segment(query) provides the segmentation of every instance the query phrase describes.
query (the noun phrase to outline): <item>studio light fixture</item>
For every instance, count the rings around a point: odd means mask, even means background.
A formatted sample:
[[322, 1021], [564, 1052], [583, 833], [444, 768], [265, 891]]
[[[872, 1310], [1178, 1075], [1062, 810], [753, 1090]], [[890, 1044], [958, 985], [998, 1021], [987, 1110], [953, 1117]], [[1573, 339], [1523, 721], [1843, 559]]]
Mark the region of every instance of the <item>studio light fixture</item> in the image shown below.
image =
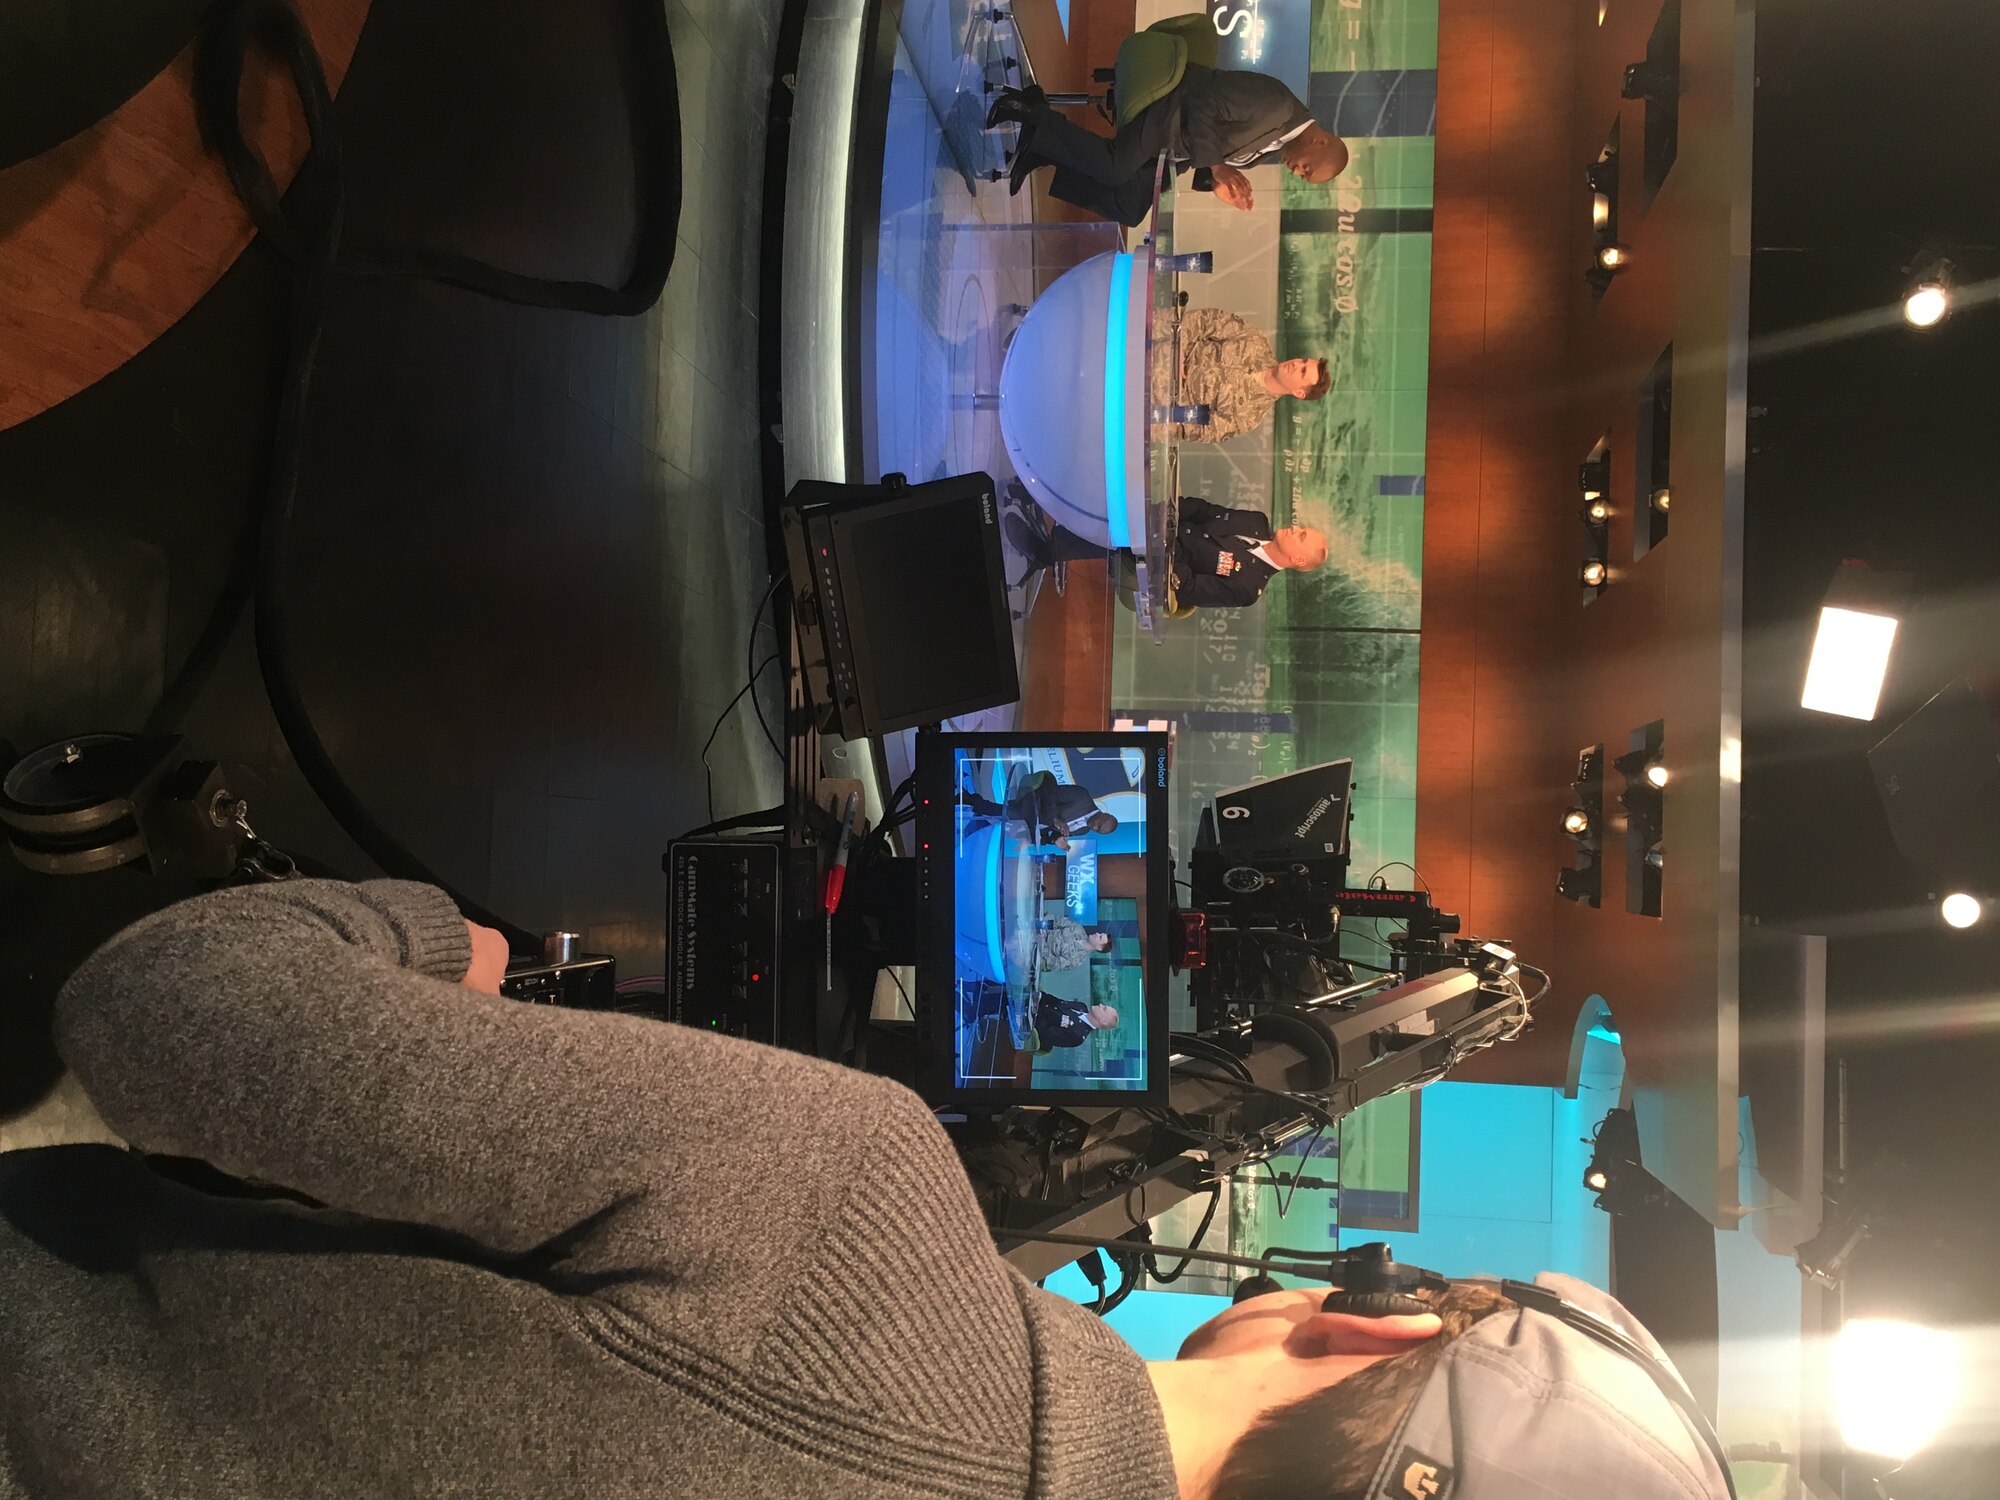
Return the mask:
[[1662, 514], [1668, 513], [1670, 509], [1671, 495], [1669, 488], [1663, 487], [1654, 491], [1650, 500], [1653, 509]]
[[1615, 273], [1623, 269], [1630, 262], [1630, 253], [1627, 247], [1614, 241], [1599, 246], [1595, 255], [1597, 268], [1604, 271]]
[[1610, 488], [1610, 461], [1608, 453], [1599, 452], [1585, 461], [1579, 468], [1578, 483], [1586, 501], [1596, 500], [1607, 496]]
[[1875, 718], [1899, 624], [1900, 604], [1906, 581], [1899, 575], [1880, 573], [1852, 559], [1839, 567], [1822, 605], [1800, 702], [1805, 709], [1864, 720]]
[[1577, 867], [1564, 869], [1558, 872], [1557, 892], [1560, 898], [1576, 903], [1597, 906], [1601, 900], [1601, 876], [1594, 856], [1585, 854]]
[[1950, 261], [1938, 260], [1921, 267], [1915, 273], [1906, 290], [1902, 306], [1903, 317], [1913, 328], [1926, 329], [1938, 326], [1952, 311], [1955, 275]]
[[1601, 495], [1587, 502], [1582, 511], [1583, 520], [1587, 526], [1597, 527], [1605, 525], [1610, 517], [1610, 505]]
[[1593, 558], [1584, 562], [1579, 571], [1580, 581], [1584, 587], [1599, 590], [1605, 589], [1608, 582], [1608, 567], [1603, 561]]
[[1649, 784], [1658, 789], [1663, 789], [1668, 785], [1671, 778], [1668, 768], [1662, 763], [1655, 761], [1646, 768], [1645, 777]]
[[1630, 65], [1625, 69], [1622, 82], [1622, 98], [1629, 100], [1644, 100], [1650, 102], [1669, 102], [1677, 93], [1677, 75], [1675, 69], [1650, 61], [1641, 61]]
[[1830, 1344], [1828, 1388], [1843, 1444], [1850, 1450], [1906, 1461], [1924, 1448], [1957, 1416], [1963, 1381], [1963, 1352], [1953, 1334], [1892, 1319], [1856, 1319], [1845, 1322]]
[[1588, 812], [1582, 808], [1576, 806], [1565, 813], [1562, 824], [1564, 831], [1572, 837], [1580, 839], [1586, 837], [1592, 829], [1592, 820]]
[[1590, 164], [1586, 170], [1586, 183], [1592, 193], [1606, 200], [1607, 211], [1616, 192], [1618, 171], [1616, 160], [1607, 154]]
[[1947, 925], [1955, 929], [1967, 929], [1977, 924], [1983, 916], [1983, 902], [1977, 897], [1964, 891], [1955, 891], [1945, 895], [1940, 904], [1940, 916]]
[[1609, 1186], [1610, 1180], [1609, 1175], [1602, 1167], [1591, 1166], [1583, 1175], [1583, 1184], [1587, 1190], [1595, 1194], [1602, 1194]]
[[1611, 216], [1611, 199], [1605, 192], [1594, 192], [1592, 199], [1592, 223], [1594, 228], [1602, 229], [1608, 224]]

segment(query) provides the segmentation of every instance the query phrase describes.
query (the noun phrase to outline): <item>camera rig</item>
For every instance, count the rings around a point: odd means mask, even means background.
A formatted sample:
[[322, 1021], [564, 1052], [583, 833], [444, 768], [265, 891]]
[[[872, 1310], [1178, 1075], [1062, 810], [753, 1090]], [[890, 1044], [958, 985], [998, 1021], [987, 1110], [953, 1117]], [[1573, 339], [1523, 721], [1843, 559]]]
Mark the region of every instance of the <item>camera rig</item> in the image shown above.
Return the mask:
[[[1428, 892], [1346, 886], [1346, 847], [1314, 853], [1223, 846], [1206, 812], [1189, 862], [1188, 903], [1175, 912], [1173, 965], [1188, 975], [1197, 1031], [1175, 1035], [1170, 1101], [1165, 1109], [1015, 1108], [953, 1127], [963, 1159], [1005, 1255], [1024, 1275], [1045, 1276], [1078, 1256], [1074, 1247], [1008, 1237], [1007, 1230], [1130, 1238], [1135, 1258], [1146, 1252], [1150, 1220], [1186, 1197], [1219, 1189], [1225, 1179], [1376, 1099], [1437, 1080], [1474, 1052], [1520, 1035], [1550, 981], [1541, 971], [1520, 963], [1508, 944], [1461, 936], [1459, 917], [1438, 910]], [[1379, 938], [1381, 962], [1349, 959], [1340, 951], [1344, 923], [1393, 918], [1403, 926]]]

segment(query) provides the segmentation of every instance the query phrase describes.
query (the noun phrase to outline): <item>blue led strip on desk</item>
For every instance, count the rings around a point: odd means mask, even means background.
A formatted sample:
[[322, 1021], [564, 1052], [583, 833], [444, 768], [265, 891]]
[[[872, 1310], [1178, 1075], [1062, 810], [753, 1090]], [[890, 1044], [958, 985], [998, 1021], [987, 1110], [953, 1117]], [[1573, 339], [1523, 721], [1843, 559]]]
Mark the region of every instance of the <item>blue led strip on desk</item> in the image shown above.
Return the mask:
[[[1128, 253], [1117, 253], [1111, 267], [1106, 317], [1106, 344], [1104, 382], [1106, 524], [1111, 548], [1130, 548], [1132, 544], [1127, 509], [1126, 439], [1128, 419], [1126, 384], [1127, 346], [1133, 256]], [[1140, 392], [1138, 410], [1142, 415], [1149, 409], [1150, 390]]]

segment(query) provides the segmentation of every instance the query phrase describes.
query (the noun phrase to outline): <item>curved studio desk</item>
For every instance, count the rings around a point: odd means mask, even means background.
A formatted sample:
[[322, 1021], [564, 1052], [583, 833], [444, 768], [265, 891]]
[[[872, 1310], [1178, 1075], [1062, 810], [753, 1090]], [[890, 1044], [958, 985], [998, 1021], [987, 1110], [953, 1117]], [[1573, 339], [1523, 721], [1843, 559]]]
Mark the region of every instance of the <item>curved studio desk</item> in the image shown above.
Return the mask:
[[998, 393], [1002, 439], [1018, 477], [1039, 505], [1062, 526], [1088, 541], [1133, 552], [1138, 569], [1133, 601], [1141, 624], [1159, 641], [1164, 620], [1174, 607], [1166, 558], [1178, 502], [1178, 462], [1174, 442], [1153, 440], [1155, 423], [1206, 420], [1206, 410], [1153, 404], [1154, 366], [1169, 361], [1169, 393], [1177, 397], [1179, 274], [1210, 270], [1209, 254], [1175, 254], [1162, 234], [1161, 185], [1168, 175], [1162, 161], [1149, 233], [1137, 250], [1100, 253], [1065, 272], [1029, 307], [1007, 350]]

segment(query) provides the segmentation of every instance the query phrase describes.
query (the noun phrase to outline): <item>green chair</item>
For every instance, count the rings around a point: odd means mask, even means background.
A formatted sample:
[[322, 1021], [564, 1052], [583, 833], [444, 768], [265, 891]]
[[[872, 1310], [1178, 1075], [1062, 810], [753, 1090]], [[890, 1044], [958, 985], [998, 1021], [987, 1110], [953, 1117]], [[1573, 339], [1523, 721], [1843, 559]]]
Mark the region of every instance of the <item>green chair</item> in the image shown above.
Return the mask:
[[1098, 105], [1119, 129], [1178, 86], [1188, 65], [1215, 67], [1219, 58], [1219, 35], [1205, 13], [1170, 16], [1125, 40], [1120, 46], [1114, 69], [1096, 69], [1095, 80], [1110, 85], [1106, 93], [1051, 93], [1046, 96], [1050, 105]]

